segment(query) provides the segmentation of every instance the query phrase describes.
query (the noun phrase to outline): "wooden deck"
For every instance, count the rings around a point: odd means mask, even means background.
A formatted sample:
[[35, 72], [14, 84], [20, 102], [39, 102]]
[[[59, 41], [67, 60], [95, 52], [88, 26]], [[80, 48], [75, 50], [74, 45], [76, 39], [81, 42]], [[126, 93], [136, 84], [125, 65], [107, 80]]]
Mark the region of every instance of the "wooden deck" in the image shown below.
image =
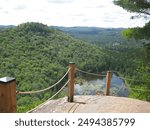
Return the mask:
[[50, 100], [44, 103], [40, 106], [35, 109], [36, 110], [30, 111], [33, 113], [150, 113], [150, 103], [145, 101], [141, 101], [139, 100], [122, 97], [106, 96], [76, 96], [74, 97], [74, 101], [73, 103], [69, 103], [67, 100], [67, 97], [66, 97], [59, 99], [54, 100]]

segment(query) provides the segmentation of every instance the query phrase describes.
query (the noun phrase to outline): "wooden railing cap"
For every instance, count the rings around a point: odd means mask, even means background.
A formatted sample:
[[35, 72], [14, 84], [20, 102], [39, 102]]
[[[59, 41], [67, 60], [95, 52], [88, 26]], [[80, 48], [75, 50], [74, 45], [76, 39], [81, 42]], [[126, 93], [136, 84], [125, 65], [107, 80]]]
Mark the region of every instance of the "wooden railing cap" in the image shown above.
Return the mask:
[[69, 62], [69, 64], [76, 64], [73, 62]]
[[11, 77], [2, 77], [4, 78], [0, 78], [0, 83], [7, 83], [11, 82], [15, 80], [15, 78]]

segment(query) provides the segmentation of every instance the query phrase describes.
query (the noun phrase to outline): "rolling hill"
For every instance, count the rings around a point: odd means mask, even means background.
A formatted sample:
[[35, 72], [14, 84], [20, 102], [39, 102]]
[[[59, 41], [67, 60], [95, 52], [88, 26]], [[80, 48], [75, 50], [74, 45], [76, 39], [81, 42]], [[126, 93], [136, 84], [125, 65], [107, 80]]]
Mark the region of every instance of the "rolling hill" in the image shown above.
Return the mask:
[[[25, 91], [36, 90], [44, 88], [56, 82], [66, 71], [68, 67], [68, 63], [71, 61], [76, 63], [79, 68], [94, 72], [98, 71], [102, 69], [106, 70], [106, 67], [108, 54], [104, 53], [101, 48], [94, 45], [87, 44], [87, 43], [80, 40], [76, 39], [65, 33], [61, 31], [54, 28], [50, 28], [47, 26], [40, 23], [36, 23], [30, 22], [32, 23], [25, 23], [11, 28], [1, 29], [0, 32], [0, 77], [4, 77], [7, 76], [11, 77], [15, 77], [17, 82], [17, 90], [21, 91]], [[35, 96], [30, 95], [18, 96], [17, 99], [18, 106], [23, 106], [19, 109], [25, 110], [24, 106], [29, 106], [50, 97], [53, 92], [58, 90], [53, 90], [49, 92]], [[32, 102], [30, 102], [32, 98]]]
[[106, 28], [90, 27], [53, 27], [59, 29], [69, 34], [74, 37], [90, 43], [100, 45], [108, 45], [121, 44], [125, 44], [136, 43], [136, 41], [134, 40], [129, 41], [129, 40], [123, 38], [122, 35], [122, 31], [126, 28]]
[[[7, 76], [11, 77], [15, 77], [17, 82], [17, 90], [22, 91], [26, 91], [37, 90], [48, 87], [48, 86], [53, 84], [66, 72], [68, 68], [68, 64], [70, 61], [75, 62], [77, 67], [83, 70], [96, 73], [101, 71], [112, 70], [118, 71], [122, 75], [127, 78], [131, 78], [135, 81], [126, 81], [126, 82], [130, 88], [145, 89], [149, 89], [149, 61], [146, 56], [145, 49], [137, 44], [132, 44], [135, 42], [131, 41], [132, 45], [127, 41], [121, 38], [121, 34], [120, 33], [122, 29], [109, 29], [89, 28], [73, 27], [75, 28], [55, 27], [50, 27], [41, 23], [29, 22], [31, 23], [24, 23], [17, 26], [1, 27], [0, 30], [0, 77], [4, 77]], [[47, 92], [38, 94], [28, 95], [17, 95], [18, 112], [23, 112], [28, 110], [34, 107], [47, 99], [61, 87], [63, 87], [59, 84], [58, 87]], [[135, 90], [131, 93], [130, 97], [136, 98], [149, 101], [150, 99], [149, 92], [140, 92]], [[65, 93], [61, 93], [58, 97], [62, 97]]]

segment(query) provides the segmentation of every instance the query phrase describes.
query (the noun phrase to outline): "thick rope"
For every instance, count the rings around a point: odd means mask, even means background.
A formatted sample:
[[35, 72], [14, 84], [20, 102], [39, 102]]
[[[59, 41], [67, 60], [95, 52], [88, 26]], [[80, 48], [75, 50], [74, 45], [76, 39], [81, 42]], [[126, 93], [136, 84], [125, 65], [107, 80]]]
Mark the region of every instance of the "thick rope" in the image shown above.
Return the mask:
[[81, 70], [77, 68], [76, 69], [77, 71], [87, 74], [96, 76], [101, 77], [105, 77], [106, 75], [97, 74], [93, 73], [91, 73]]
[[32, 109], [27, 112], [28, 113], [30, 113], [38, 108], [42, 106], [47, 102], [52, 99], [62, 91], [66, 86], [69, 82], [71, 80], [68, 80], [60, 90], [55, 94], [47, 100], [41, 104]]
[[129, 88], [132, 90], [141, 91], [146, 92], [150, 92], [150, 90], [146, 90], [133, 88]]
[[70, 71], [70, 67], [60, 80], [51, 86], [50, 86], [47, 88], [40, 90], [34, 91], [20, 92], [18, 90], [17, 94], [30, 94], [43, 92], [48, 90], [52, 88], [61, 82], [66, 76], [69, 72]]
[[150, 83], [150, 81], [145, 81], [137, 80], [129, 78], [119, 77], [119, 76], [117, 77], [124, 80], [128, 80], [133, 81], [146, 83]]
[[51, 100], [52, 99], [62, 91], [66, 86], [69, 82], [71, 80], [68, 80], [60, 90], [50, 98], [48, 99]]

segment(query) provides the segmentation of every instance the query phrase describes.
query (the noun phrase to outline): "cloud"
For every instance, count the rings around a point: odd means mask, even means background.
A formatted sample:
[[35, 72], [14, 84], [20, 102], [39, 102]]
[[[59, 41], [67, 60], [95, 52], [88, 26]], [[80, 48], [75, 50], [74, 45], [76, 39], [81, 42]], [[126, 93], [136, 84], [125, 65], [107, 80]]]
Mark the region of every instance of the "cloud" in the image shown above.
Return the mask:
[[131, 14], [127, 12], [120, 7], [119, 6], [115, 6], [112, 2], [114, 0], [1, 0], [0, 7], [0, 24], [12, 24], [16, 25], [24, 22], [31, 21], [36, 21], [44, 23], [49, 25], [68, 26], [87, 26], [108, 27], [129, 27], [133, 22], [132, 26], [140, 25], [142, 23], [137, 23], [136, 21], [130, 20], [130, 18]]
[[80, 14], [75, 14], [70, 16], [74, 16], [77, 17], [75, 16], [79, 17], [83, 17], [85, 15], [82, 13], [78, 13]]
[[94, 6], [86, 6], [85, 8], [89, 9], [100, 8], [105, 8], [105, 6], [103, 5], [97, 5], [99, 6], [96, 5]]
[[26, 6], [24, 5], [19, 5], [13, 9], [17, 10], [21, 10], [26, 9]]
[[92, 20], [89, 18], [85, 18], [81, 21], [86, 22], [88, 22]]
[[5, 14], [9, 14], [9, 12], [7, 11], [2, 12]]
[[110, 23], [115, 22], [113, 20], [109, 19], [104, 19], [103, 21], [107, 23]]
[[50, 3], [59, 4], [71, 3], [75, 0], [47, 0], [49, 4]]
[[9, 2], [11, 0], [5, 0], [5, 2]]
[[96, 6], [96, 8], [105, 8], [105, 6], [103, 5], [100, 5]]

